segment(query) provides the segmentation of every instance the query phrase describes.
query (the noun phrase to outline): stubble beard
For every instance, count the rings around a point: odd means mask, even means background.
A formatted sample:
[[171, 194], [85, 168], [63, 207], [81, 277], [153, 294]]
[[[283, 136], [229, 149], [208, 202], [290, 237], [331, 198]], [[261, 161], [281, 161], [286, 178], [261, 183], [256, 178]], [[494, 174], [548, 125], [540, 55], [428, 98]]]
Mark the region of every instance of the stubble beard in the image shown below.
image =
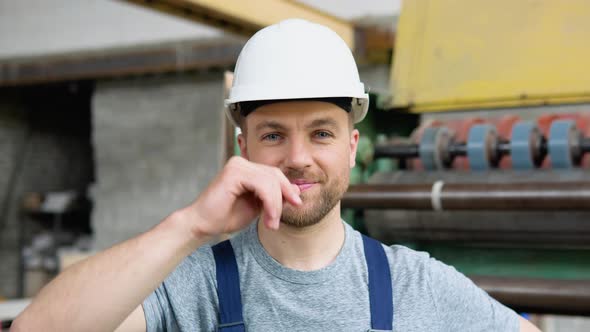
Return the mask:
[[309, 227], [318, 223], [335, 207], [342, 198], [348, 187], [349, 176], [344, 176], [335, 178], [330, 182], [321, 181], [316, 184], [320, 186], [320, 194], [314, 195], [304, 191], [300, 196], [305, 206], [297, 208], [290, 205], [284, 206], [281, 217], [281, 222], [287, 225], [297, 228]]

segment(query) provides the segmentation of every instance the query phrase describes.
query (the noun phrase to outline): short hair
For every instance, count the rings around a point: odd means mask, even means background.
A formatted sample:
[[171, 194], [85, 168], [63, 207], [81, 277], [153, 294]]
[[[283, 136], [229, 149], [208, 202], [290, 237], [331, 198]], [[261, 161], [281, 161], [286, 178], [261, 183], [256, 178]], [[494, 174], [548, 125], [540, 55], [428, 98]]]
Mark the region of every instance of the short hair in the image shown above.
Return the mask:
[[347, 113], [351, 113], [352, 109], [352, 97], [327, 97], [325, 98], [313, 98], [291, 99], [258, 100], [254, 101], [244, 101], [239, 103], [238, 106], [241, 117], [245, 118], [249, 114], [259, 108], [265, 105], [282, 102], [299, 101], [318, 101], [330, 103], [335, 105], [341, 108], [347, 112]]

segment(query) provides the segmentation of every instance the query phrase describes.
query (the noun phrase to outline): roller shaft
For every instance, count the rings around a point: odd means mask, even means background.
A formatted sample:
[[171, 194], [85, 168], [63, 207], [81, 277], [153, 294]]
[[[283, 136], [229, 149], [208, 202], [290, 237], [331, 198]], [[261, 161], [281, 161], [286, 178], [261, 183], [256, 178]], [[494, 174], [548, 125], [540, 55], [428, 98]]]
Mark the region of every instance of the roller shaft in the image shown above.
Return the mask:
[[590, 152], [590, 138], [582, 138], [580, 144], [580, 149], [582, 153], [586, 153]]
[[[379, 145], [374, 148], [374, 159], [383, 158], [415, 158], [419, 157], [419, 144], [399, 144], [397, 145]], [[465, 143], [455, 143], [457, 142], [449, 144], [448, 149], [449, 153], [452, 157], [463, 156], [467, 156], [467, 148]], [[510, 154], [510, 144], [507, 142], [500, 142], [497, 147], [499, 155], [503, 155]], [[590, 152], [590, 141], [589, 139], [588, 148]]]
[[[396, 145], [379, 145], [375, 147], [374, 158], [394, 158], [401, 159], [420, 158], [420, 144], [398, 144]], [[523, 152], [521, 148], [518, 152], [521, 153], [531, 154], [533, 164], [538, 167], [549, 153], [549, 143], [545, 137], [540, 135], [538, 143], [528, 150]], [[450, 165], [455, 157], [464, 157], [468, 156], [469, 144], [462, 142], [455, 142], [451, 139], [448, 143], [438, 148], [446, 151], [449, 160], [443, 164]], [[510, 141], [498, 140], [488, 153], [492, 156], [491, 164], [496, 164], [503, 156], [510, 155], [514, 153], [512, 145]], [[590, 138], [580, 137], [576, 140], [573, 140], [569, 148], [572, 154], [571, 158], [577, 162], [580, 160], [582, 154], [590, 152]], [[556, 135], [556, 143], [562, 143], [558, 139], [567, 140], [567, 135]], [[566, 156], [555, 161], [556, 162], [570, 158]], [[553, 158], [562, 157], [558, 155]], [[553, 148], [560, 148], [558, 146]]]
[[351, 187], [342, 200], [342, 206], [350, 208], [396, 209], [431, 210], [441, 209], [446, 210], [574, 210], [590, 210], [590, 182], [575, 183], [571, 182], [558, 183], [509, 183], [497, 184], [457, 183], [439, 184], [439, 192], [432, 184], [359, 185]]
[[407, 144], [405, 145], [379, 145], [375, 146], [374, 153], [374, 158], [403, 158], [414, 158], [418, 157], [419, 153], [419, 146], [416, 144]]
[[586, 280], [566, 280], [544, 279], [519, 278], [493, 277], [473, 276], [470, 278], [493, 297], [504, 304], [518, 311], [525, 312], [546, 313], [576, 315], [590, 315], [590, 281]]

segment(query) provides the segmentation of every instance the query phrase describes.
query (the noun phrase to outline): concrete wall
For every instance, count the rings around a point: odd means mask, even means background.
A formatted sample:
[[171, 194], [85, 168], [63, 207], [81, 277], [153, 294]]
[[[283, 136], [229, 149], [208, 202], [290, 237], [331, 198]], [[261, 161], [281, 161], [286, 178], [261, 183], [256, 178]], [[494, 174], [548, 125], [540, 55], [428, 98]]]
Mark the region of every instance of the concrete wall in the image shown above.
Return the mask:
[[102, 249], [129, 238], [154, 226], [171, 212], [192, 202], [220, 168], [222, 148], [222, 129], [223, 76], [221, 72], [210, 74], [194, 74], [170, 77], [99, 82], [96, 87], [93, 102], [93, 139], [96, 167], [96, 182], [93, 189], [94, 209], [92, 219], [97, 249]]
[[[19, 252], [18, 245], [18, 229], [23, 220], [19, 215], [23, 195], [28, 192], [40, 192], [84, 189], [92, 179], [93, 173], [88, 129], [90, 109], [87, 102], [89, 89], [82, 91], [75, 85], [54, 85], [41, 88], [2, 89], [0, 93], [0, 168], [0, 297], [17, 297]], [[38, 224], [27, 222], [28, 228]]]

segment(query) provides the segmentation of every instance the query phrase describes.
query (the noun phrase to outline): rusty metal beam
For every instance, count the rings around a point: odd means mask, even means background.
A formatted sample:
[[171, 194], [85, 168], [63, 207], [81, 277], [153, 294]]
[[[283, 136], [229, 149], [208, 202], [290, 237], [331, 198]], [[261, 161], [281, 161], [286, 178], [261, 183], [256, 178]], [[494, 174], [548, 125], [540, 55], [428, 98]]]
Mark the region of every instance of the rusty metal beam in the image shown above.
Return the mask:
[[342, 200], [342, 206], [348, 208], [393, 209], [428, 210], [510, 210], [514, 211], [525, 210], [576, 210], [581, 211], [590, 209], [590, 182], [521, 183], [503, 183], [499, 184], [487, 183], [447, 183], [437, 182], [433, 184], [400, 184], [360, 185], [352, 186], [344, 196]]
[[303, 18], [329, 27], [341, 36], [351, 49], [354, 49], [355, 38], [354, 33], [354, 25], [347, 21], [296, 1], [284, 0], [235, 0], [229, 1], [207, 0], [126, 0], [129, 2], [141, 5], [158, 11], [167, 13], [194, 21], [211, 25], [230, 31], [249, 36], [258, 30], [264, 27], [288, 18]]
[[474, 283], [482, 288], [498, 301], [520, 312], [543, 313], [577, 315], [581, 315], [590, 316], [590, 280], [566, 280], [500, 277], [478, 276], [470, 276]]
[[25, 85], [60, 81], [103, 78], [152, 73], [176, 72], [214, 67], [225, 68], [232, 68], [244, 43], [236, 39], [220, 40], [174, 43], [150, 48], [106, 51], [94, 53], [66, 55], [51, 57], [34, 58], [0, 62], [0, 87]]

